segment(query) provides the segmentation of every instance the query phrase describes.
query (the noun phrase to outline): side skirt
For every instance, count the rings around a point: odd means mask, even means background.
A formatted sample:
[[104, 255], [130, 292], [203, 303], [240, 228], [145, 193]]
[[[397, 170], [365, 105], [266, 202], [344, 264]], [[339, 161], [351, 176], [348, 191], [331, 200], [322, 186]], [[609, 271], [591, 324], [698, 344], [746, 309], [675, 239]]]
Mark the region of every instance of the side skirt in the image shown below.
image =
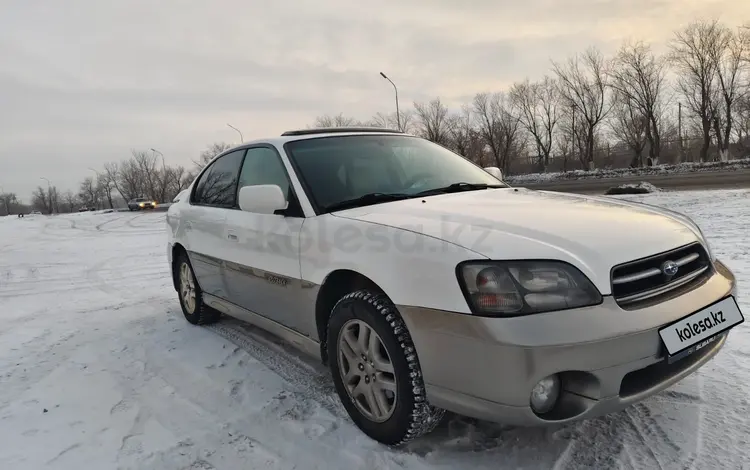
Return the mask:
[[211, 307], [223, 313], [253, 325], [266, 331], [287, 342], [302, 352], [318, 360], [322, 361], [319, 343], [297, 332], [263, 316], [255, 313], [222, 299], [204, 292], [203, 297], [204, 302]]

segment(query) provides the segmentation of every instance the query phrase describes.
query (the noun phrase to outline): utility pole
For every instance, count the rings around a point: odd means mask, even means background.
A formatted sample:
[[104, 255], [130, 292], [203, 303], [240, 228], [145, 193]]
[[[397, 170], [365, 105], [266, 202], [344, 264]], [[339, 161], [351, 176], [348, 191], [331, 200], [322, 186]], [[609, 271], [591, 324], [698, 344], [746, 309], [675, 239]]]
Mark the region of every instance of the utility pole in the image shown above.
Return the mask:
[[571, 106], [572, 112], [572, 150], [571, 148], [572, 154], [572, 156], [575, 160], [576, 154], [576, 148], [578, 144], [576, 137], [576, 124], [575, 120], [576, 116], [576, 111], [575, 106]]
[[682, 122], [682, 103], [678, 101], [678, 146], [680, 157], [680, 162], [684, 161], [684, 145], [683, 141]]

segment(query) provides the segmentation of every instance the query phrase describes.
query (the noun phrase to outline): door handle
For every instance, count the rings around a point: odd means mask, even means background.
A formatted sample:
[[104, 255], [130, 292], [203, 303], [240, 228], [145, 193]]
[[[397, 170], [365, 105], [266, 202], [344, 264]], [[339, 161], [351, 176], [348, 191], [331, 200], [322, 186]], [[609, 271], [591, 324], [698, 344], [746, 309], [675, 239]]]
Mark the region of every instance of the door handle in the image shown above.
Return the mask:
[[230, 240], [234, 241], [238, 241], [238, 237], [235, 233], [230, 231], [229, 233], [228, 231], [227, 238]]

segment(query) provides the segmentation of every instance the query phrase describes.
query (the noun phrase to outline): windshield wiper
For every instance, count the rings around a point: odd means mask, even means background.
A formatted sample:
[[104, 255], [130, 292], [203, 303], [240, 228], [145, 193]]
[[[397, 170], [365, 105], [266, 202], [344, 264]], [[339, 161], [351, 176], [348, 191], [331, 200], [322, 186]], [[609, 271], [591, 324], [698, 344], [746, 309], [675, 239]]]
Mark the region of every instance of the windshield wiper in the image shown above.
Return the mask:
[[362, 196], [355, 198], [334, 203], [328, 205], [323, 208], [326, 212], [330, 212], [340, 210], [359, 207], [381, 203], [406, 199], [415, 196], [401, 193], [369, 193]]
[[438, 194], [452, 193], [456, 192], [478, 190], [493, 188], [504, 188], [508, 186], [501, 184], [471, 183], [459, 182], [443, 187], [435, 188], [417, 193], [413, 196], [419, 197], [420, 196], [426, 196]]

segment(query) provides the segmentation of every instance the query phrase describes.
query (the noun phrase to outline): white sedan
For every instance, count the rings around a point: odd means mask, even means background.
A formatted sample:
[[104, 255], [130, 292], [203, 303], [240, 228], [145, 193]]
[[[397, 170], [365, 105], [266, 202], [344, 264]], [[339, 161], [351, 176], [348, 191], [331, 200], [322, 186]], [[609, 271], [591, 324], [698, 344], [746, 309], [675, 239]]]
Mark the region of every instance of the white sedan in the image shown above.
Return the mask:
[[277, 137], [246, 143], [215, 157], [168, 210], [168, 253], [175, 287], [186, 319], [195, 324], [215, 322], [223, 313], [246, 320], [281, 337], [329, 365], [337, 392], [355, 424], [372, 438], [396, 446], [434, 429], [446, 410], [486, 420], [522, 425], [563, 423], [616, 411], [669, 387], [709, 361], [725, 343], [729, 329], [744, 321], [735, 300], [735, 277], [713, 254], [701, 230], [686, 216], [655, 207], [606, 198], [512, 188], [503, 183], [498, 168], [483, 169], [447, 149], [420, 138], [386, 129], [354, 129], [293, 130]]

